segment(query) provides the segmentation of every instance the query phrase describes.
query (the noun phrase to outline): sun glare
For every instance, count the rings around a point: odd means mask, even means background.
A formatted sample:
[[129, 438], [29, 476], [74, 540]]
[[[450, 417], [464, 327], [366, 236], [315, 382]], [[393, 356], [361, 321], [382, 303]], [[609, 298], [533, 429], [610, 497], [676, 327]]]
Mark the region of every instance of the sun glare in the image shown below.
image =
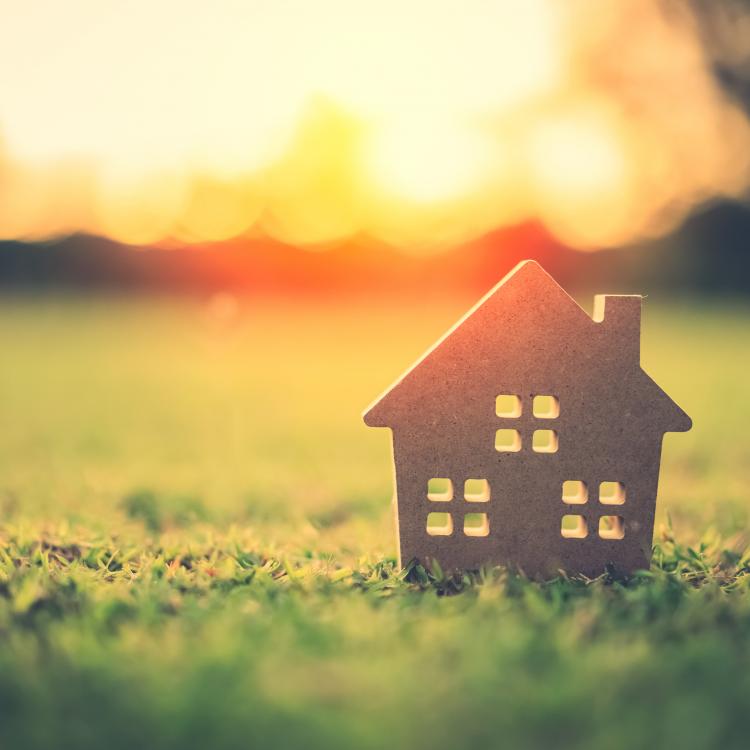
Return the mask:
[[368, 148], [368, 166], [371, 179], [385, 191], [410, 201], [430, 203], [443, 201], [462, 196], [478, 186], [486, 176], [490, 157], [490, 144], [469, 128], [447, 127], [440, 121], [416, 119], [408, 123], [396, 123], [377, 132]]
[[551, 117], [531, 130], [529, 161], [533, 178], [538, 181], [540, 189], [549, 195], [550, 199], [568, 201], [585, 200], [602, 191], [613, 192], [622, 187], [624, 173], [623, 146], [616, 141], [615, 128], [604, 119], [584, 113], [575, 113], [557, 118]]
[[323, 246], [363, 232], [403, 246], [438, 247], [465, 240], [511, 221], [540, 217], [563, 241], [592, 248], [671, 228], [697, 202], [715, 194], [741, 195], [750, 175], [750, 130], [745, 116], [718, 88], [694, 23], [681, 17], [668, 19], [652, 0], [497, 0], [465, 0], [359, 3], [348, 0], [215, 0], [133, 0], [125, 5], [84, 0], [6, 0], [0, 32], [0, 237], [41, 238], [72, 231], [98, 232], [131, 243], [220, 241], [253, 232], [296, 244]]
[[572, 244], [585, 248], [607, 243], [611, 237], [619, 238], [627, 228], [621, 224], [628, 220], [628, 171], [625, 157], [626, 145], [619, 140], [616, 122], [607, 117], [607, 113], [589, 107], [557, 116], [550, 116], [530, 130], [528, 142], [528, 173], [539, 212], [551, 227]]

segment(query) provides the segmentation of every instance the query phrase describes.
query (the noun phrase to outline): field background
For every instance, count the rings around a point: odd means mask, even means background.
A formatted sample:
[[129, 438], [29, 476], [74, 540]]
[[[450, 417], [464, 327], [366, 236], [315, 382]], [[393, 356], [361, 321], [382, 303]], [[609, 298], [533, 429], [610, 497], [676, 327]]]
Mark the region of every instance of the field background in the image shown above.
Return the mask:
[[452, 748], [467, 747], [746, 748], [750, 686], [750, 539], [748, 535], [750, 308], [744, 302], [647, 300], [642, 348], [645, 368], [695, 420], [692, 433], [667, 436], [660, 485], [654, 569], [630, 583], [558, 581], [536, 585], [497, 570], [478, 580], [433, 580], [416, 570], [408, 580], [394, 568], [389, 432], [364, 428], [359, 413], [473, 301], [459, 297], [415, 303], [387, 299], [306, 304], [276, 299], [10, 295], [0, 300], [0, 336], [5, 360], [0, 371], [0, 747], [203, 748], [263, 747]]

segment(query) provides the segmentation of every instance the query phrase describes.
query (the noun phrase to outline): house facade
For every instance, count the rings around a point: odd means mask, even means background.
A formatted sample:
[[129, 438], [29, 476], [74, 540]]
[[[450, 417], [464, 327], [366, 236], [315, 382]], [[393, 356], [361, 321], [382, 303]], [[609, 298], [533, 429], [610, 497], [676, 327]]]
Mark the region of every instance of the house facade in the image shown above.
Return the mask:
[[690, 430], [691, 420], [640, 367], [640, 296], [597, 296], [593, 320], [536, 262], [526, 261], [511, 272], [364, 413], [367, 425], [392, 429], [395, 476], [395, 507], [401, 563], [438, 561], [443, 569], [472, 569], [487, 564], [508, 564], [536, 577], [559, 572], [597, 576], [609, 568], [623, 574], [649, 566], [663, 433]]

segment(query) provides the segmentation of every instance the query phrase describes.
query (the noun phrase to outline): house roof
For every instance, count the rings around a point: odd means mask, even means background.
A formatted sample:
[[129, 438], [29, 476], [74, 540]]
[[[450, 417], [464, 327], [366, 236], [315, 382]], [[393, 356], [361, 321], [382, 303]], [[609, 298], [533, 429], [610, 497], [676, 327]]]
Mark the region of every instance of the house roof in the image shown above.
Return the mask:
[[[536, 325], [564, 325], [570, 328], [598, 326], [602, 323], [593, 320], [559, 284], [535, 261], [528, 260], [519, 263], [365, 410], [363, 417], [368, 426], [393, 426], [401, 412], [400, 407], [415, 389], [410, 387], [440, 356], [440, 350], [462, 329], [475, 341], [485, 335], [487, 320], [504, 321], [515, 315], [518, 307], [526, 308], [525, 312], [533, 314]], [[664, 431], [688, 431], [692, 425], [691, 418], [638, 366], [640, 385], [648, 401], [664, 413]]]

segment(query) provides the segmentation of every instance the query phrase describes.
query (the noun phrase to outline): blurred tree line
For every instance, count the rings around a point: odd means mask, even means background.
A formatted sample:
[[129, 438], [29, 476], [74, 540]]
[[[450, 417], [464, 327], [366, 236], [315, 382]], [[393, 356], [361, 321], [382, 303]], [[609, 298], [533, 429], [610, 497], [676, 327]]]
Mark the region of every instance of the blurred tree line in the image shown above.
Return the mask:
[[536, 258], [564, 285], [574, 291], [652, 292], [750, 295], [750, 209], [738, 203], [720, 202], [702, 209], [670, 236], [628, 247], [583, 253], [561, 246], [538, 225], [530, 224], [497, 231], [463, 246], [439, 253], [405, 254], [362, 238], [320, 251], [296, 248], [265, 239], [239, 239], [215, 245], [142, 249], [125, 246], [103, 238], [77, 235], [45, 243], [0, 242], [0, 290], [56, 289], [209, 293], [220, 291], [300, 295], [386, 294], [425, 295], [452, 293], [480, 294], [491, 286], [522, 258]]

